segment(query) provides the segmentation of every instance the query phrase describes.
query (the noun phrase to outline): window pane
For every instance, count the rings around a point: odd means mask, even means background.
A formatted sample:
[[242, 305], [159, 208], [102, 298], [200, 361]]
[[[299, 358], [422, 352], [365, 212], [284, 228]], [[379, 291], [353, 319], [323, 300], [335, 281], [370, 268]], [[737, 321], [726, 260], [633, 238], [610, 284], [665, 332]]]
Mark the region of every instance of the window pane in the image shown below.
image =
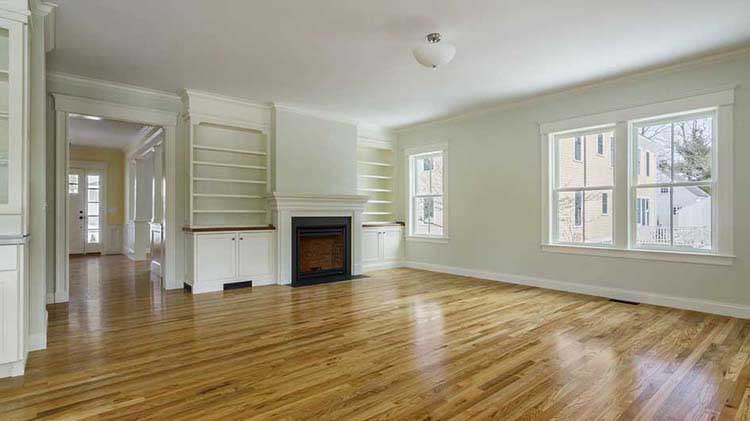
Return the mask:
[[712, 201], [710, 187], [696, 187], [673, 187], [673, 220], [674, 230], [673, 237], [675, 246], [707, 249], [711, 249], [711, 239]]
[[606, 191], [588, 191], [584, 193], [585, 201], [584, 207], [585, 211], [585, 217], [583, 221], [584, 227], [584, 242], [588, 244], [612, 244], [613, 222], [609, 212], [603, 213], [604, 202], [609, 208], [612, 195], [612, 190]]
[[87, 233], [87, 241], [88, 243], [97, 244], [100, 242], [100, 232], [97, 230], [89, 230]]
[[416, 195], [433, 194], [442, 194], [443, 190], [442, 182], [443, 166], [442, 154], [434, 154], [422, 157], [417, 157], [415, 160]]
[[[662, 183], [671, 182], [671, 157], [672, 153], [671, 144], [672, 129], [670, 123], [636, 127], [638, 143], [636, 162], [636, 172], [639, 184]], [[648, 153], [648, 159], [645, 157]]]
[[77, 184], [79, 183], [78, 176], [77, 174], [69, 174], [68, 177], [69, 177], [69, 181], [68, 182], [72, 184]]
[[674, 122], [674, 175], [675, 181], [702, 181], [711, 179], [713, 127], [713, 121], [711, 117]]
[[99, 188], [100, 186], [100, 176], [98, 175], [87, 175], [87, 182], [88, 188]]
[[88, 192], [88, 201], [91, 202], [99, 202], [99, 190], [97, 189], [89, 189]]
[[635, 208], [636, 224], [636, 243], [640, 246], [670, 246], [670, 195], [668, 190], [665, 194], [662, 188], [637, 188]]
[[90, 201], [87, 205], [87, 215], [99, 216], [99, 203], [91, 202]]
[[[584, 187], [584, 165], [582, 159], [582, 151], [580, 159], [576, 159], [577, 152], [576, 141], [576, 137], [562, 138], [558, 140], [557, 147], [558, 161], [557, 165], [559, 180], [559, 187]], [[580, 146], [582, 150], [582, 140], [578, 137]]]
[[414, 221], [414, 233], [420, 235], [443, 235], [443, 204], [442, 197], [430, 197], [426, 198], [415, 198]]
[[604, 155], [604, 149], [599, 153], [595, 153], [599, 147], [598, 143], [601, 138], [603, 148], [604, 139], [608, 139], [614, 135], [612, 131], [595, 134], [585, 136], [586, 146], [585, 145], [586, 177], [586, 186], [610, 186], [614, 184], [613, 167], [610, 158]]
[[100, 228], [99, 223], [99, 217], [97, 216], [89, 216], [88, 219], [88, 223], [87, 228], [90, 229], [98, 229]]
[[557, 195], [557, 241], [567, 243], [578, 243], [583, 242], [583, 228], [582, 223], [582, 192], [559, 192]]
[[78, 184], [69, 184], [68, 187], [69, 185], [68, 193], [71, 194], [78, 194]]

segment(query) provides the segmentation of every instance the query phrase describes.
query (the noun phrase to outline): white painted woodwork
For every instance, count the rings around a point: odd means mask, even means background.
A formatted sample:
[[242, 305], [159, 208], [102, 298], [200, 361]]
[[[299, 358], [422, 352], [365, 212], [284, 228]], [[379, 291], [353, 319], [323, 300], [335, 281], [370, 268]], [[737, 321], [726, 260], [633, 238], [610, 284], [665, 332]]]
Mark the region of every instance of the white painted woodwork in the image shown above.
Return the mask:
[[77, 177], [78, 182], [75, 191], [70, 192], [70, 185], [68, 185], [68, 209], [67, 213], [69, 238], [69, 254], [79, 254], [84, 253], [85, 231], [85, 198], [86, 194], [85, 183], [85, 169], [81, 168], [69, 168], [69, 177]]
[[241, 280], [253, 280], [253, 286], [264, 285], [275, 283], [273, 276], [274, 250], [273, 251], [274, 239], [274, 232], [238, 232], [238, 278]]
[[254, 286], [275, 284], [274, 263], [275, 230], [263, 230], [261, 231], [214, 232], [187, 233], [188, 258], [189, 266], [187, 270], [186, 282], [191, 286], [193, 294], [216, 291], [222, 291], [224, 284], [239, 282], [252, 281]]
[[395, 136], [387, 131], [363, 127], [358, 127], [357, 148], [357, 187], [360, 194], [367, 194], [369, 198], [363, 216], [364, 222], [392, 222], [396, 221], [395, 196], [395, 188], [397, 176], [397, 165], [395, 141]]
[[362, 245], [363, 253], [363, 270], [366, 271], [398, 267], [402, 266], [404, 258], [404, 227], [400, 226], [392, 226], [387, 226], [363, 227]]

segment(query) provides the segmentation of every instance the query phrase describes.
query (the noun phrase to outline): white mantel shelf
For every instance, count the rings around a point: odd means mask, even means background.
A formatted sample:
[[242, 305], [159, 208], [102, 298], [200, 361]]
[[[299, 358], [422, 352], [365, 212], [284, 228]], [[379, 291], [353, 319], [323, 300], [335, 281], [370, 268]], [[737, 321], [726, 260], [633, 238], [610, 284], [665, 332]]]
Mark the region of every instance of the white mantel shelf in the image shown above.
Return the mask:
[[362, 214], [369, 197], [360, 195], [289, 194], [275, 192], [267, 197], [268, 207], [272, 214], [272, 223], [277, 229], [276, 253], [277, 275], [277, 284], [291, 284], [292, 217], [351, 217], [351, 224], [352, 250], [351, 248], [352, 275], [362, 274]]

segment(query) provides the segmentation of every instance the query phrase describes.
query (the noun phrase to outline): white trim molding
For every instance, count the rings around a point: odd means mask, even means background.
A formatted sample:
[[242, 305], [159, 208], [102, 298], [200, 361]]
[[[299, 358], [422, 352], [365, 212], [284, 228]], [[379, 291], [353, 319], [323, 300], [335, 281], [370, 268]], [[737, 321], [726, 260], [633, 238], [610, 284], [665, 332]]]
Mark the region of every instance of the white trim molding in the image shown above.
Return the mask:
[[276, 245], [276, 271], [278, 284], [290, 284], [292, 273], [291, 269], [292, 261], [292, 218], [316, 216], [327, 217], [351, 217], [352, 257], [352, 275], [361, 274], [363, 270], [362, 259], [362, 213], [369, 198], [368, 196], [352, 195], [326, 195], [274, 193], [268, 197], [268, 207], [272, 214], [272, 222], [276, 227], [277, 240]]
[[406, 261], [404, 266], [410, 268], [469, 277], [567, 292], [641, 303], [714, 314], [745, 319], [750, 319], [750, 306], [732, 303], [683, 297], [640, 291], [555, 280], [537, 277], [502, 273], [412, 261]]
[[623, 249], [614, 248], [564, 244], [541, 244], [542, 251], [546, 252], [579, 255], [648, 260], [709, 265], [730, 266], [734, 264], [735, 256], [712, 253], [700, 253], [665, 250]]
[[[402, 161], [405, 174], [405, 184], [404, 189], [405, 199], [405, 235], [406, 241], [417, 241], [439, 243], [447, 243], [450, 239], [450, 199], [449, 195], [450, 189], [449, 168], [450, 162], [448, 141], [430, 144], [401, 148]], [[443, 165], [442, 183], [443, 189], [442, 195], [443, 203], [443, 231], [442, 235], [415, 235], [412, 231], [412, 208], [413, 202], [412, 198], [414, 185], [412, 163], [412, 157], [416, 155], [431, 153], [438, 152], [442, 155]]]

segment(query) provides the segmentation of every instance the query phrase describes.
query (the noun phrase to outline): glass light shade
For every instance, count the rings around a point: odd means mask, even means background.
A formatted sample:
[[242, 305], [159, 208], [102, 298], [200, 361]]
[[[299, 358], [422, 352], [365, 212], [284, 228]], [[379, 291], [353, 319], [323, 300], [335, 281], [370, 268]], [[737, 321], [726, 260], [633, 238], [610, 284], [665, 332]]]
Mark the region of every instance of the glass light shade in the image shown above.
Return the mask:
[[437, 68], [450, 62], [454, 58], [456, 51], [456, 47], [452, 44], [441, 42], [429, 43], [418, 48], [413, 51], [414, 58], [422, 65], [431, 68]]

